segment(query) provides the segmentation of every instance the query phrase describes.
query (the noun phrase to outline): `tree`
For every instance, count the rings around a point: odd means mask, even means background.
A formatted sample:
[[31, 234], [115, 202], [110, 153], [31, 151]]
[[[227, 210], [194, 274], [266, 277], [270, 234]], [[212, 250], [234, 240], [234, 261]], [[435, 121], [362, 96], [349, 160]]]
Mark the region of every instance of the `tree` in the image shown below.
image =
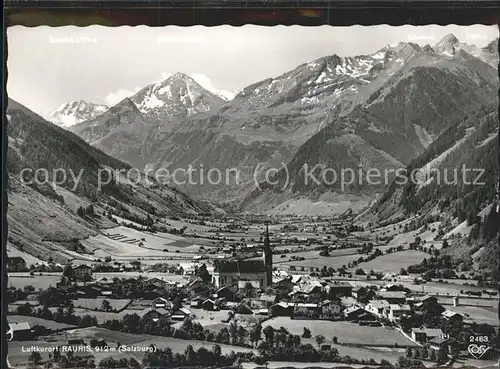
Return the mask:
[[355, 271], [355, 275], [366, 275], [366, 274], [363, 269], [359, 268]]
[[212, 352], [214, 356], [216, 361], [220, 360], [221, 355], [222, 353], [221, 346], [217, 344], [213, 346], [212, 351]]
[[262, 333], [262, 327], [260, 323], [255, 325], [254, 326], [250, 332], [250, 341], [254, 347], [261, 339]]
[[311, 332], [308, 328], [304, 327], [303, 331], [302, 338], [311, 338]]
[[429, 360], [432, 361], [436, 361], [436, 352], [435, 350], [431, 350], [429, 357]]
[[253, 296], [254, 292], [254, 288], [253, 285], [249, 282], [245, 284], [244, 289], [244, 296], [248, 298], [254, 297]]
[[443, 364], [447, 362], [448, 360], [448, 347], [445, 345], [440, 347], [437, 356], [437, 363], [439, 364]]
[[140, 270], [141, 268], [141, 262], [137, 260], [135, 260], [130, 263], [134, 270]]
[[408, 358], [412, 358], [413, 356], [413, 352], [411, 347], [408, 347], [406, 353], [406, 357]]
[[274, 328], [271, 326], [266, 326], [263, 330], [263, 332], [266, 342], [272, 344], [272, 343], [274, 339]]
[[72, 280], [73, 278], [73, 269], [71, 265], [69, 264], [65, 266], [63, 270], [63, 276], [69, 280]]
[[202, 264], [198, 269], [197, 272], [197, 276], [201, 278], [202, 280], [206, 282], [210, 282], [212, 278], [210, 274], [207, 269], [206, 264]]
[[110, 311], [111, 309], [111, 305], [109, 301], [107, 300], [103, 300], [102, 302], [101, 309], [104, 311]]
[[232, 321], [229, 326], [229, 332], [231, 340], [231, 343], [234, 344], [238, 343], [238, 326], [236, 322], [234, 321]]
[[399, 275], [400, 274], [402, 276], [404, 276], [408, 274], [405, 268], [401, 268], [400, 271]]
[[315, 340], [318, 345], [318, 348], [320, 348], [320, 347], [326, 340], [324, 336], [320, 334], [315, 336]]
[[424, 346], [422, 350], [422, 356], [421, 354], [422, 359], [426, 360], [427, 359], [429, 355], [429, 351], [427, 347]]
[[34, 367], [38, 365], [41, 361], [41, 354], [38, 352], [35, 351], [31, 353], [28, 359], [28, 360], [31, 364]]
[[337, 344], [338, 342], [338, 337], [337, 336], [333, 336], [332, 340], [334, 344]]

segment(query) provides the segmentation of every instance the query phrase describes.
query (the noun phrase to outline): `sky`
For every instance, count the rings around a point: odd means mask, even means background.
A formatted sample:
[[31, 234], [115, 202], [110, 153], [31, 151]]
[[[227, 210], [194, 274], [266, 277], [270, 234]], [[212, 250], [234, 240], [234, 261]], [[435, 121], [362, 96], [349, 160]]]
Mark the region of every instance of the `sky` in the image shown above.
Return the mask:
[[300, 65], [328, 55], [351, 56], [373, 53], [387, 45], [410, 41], [423, 45], [428, 44], [433, 45], [446, 35], [452, 33], [461, 41], [484, 47], [498, 36], [498, 27], [477, 25], [471, 26], [405, 26], [393, 27], [385, 25], [373, 26], [331, 27], [278, 26], [272, 27], [249, 25], [241, 27], [222, 26], [214, 27], [195, 26], [191, 27], [168, 26], [164, 27], [105, 27], [101, 26], [79, 27], [41, 27], [31, 28], [19, 26], [7, 28], [8, 56], [7, 65], [8, 69], [7, 92], [10, 97], [38, 113], [45, 115], [68, 101], [81, 100], [102, 104], [113, 105], [142, 88], [158, 81], [172, 73], [181, 72], [192, 76], [203, 86], [210, 89], [236, 92], [251, 84], [270, 77], [276, 77]]

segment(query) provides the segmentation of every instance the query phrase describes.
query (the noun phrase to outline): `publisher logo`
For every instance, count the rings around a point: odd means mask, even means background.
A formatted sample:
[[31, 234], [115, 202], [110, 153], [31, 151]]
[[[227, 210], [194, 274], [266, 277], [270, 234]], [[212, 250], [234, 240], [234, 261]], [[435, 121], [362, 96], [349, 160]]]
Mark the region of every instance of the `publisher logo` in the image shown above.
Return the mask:
[[488, 346], [483, 344], [484, 345], [476, 344], [471, 344], [468, 346], [468, 350], [471, 356], [477, 359], [480, 359], [491, 347]]

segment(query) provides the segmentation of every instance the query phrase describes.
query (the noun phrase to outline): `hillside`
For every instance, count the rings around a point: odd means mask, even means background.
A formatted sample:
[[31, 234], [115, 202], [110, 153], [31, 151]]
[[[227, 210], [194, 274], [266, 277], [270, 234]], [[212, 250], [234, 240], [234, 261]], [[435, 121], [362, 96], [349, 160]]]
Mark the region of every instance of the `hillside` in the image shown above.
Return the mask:
[[391, 224], [410, 217], [417, 217], [419, 226], [438, 220], [437, 239], [447, 239], [452, 246], [444, 252], [459, 260], [463, 260], [470, 255], [472, 261], [482, 266], [484, 270], [497, 270], [495, 255], [499, 252], [497, 239], [500, 224], [496, 210], [496, 206], [492, 206], [495, 196], [499, 170], [497, 158], [499, 150], [498, 145], [498, 102], [481, 107], [459, 124], [451, 127], [429, 146], [425, 152], [409, 164], [407, 171], [419, 170], [418, 182], [404, 184], [394, 181], [389, 189], [363, 218], [370, 219], [372, 224]]
[[[210, 205], [192, 199], [179, 191], [157, 183], [151, 178], [145, 178], [137, 173], [127, 178], [125, 174], [130, 167], [122, 162], [105, 154], [73, 134], [49, 122], [13, 100], [9, 100], [7, 111], [8, 125], [8, 167], [9, 179], [8, 200], [9, 246], [32, 255], [40, 259], [46, 259], [50, 256], [59, 261], [77, 258], [92, 251], [82, 247], [78, 240], [97, 234], [101, 230], [118, 225], [109, 214], [131, 220], [144, 221], [151, 218], [154, 224], [160, 217], [170, 214], [191, 213], [213, 210]], [[39, 176], [34, 184], [32, 174], [38, 169], [46, 169], [46, 175]], [[89, 208], [91, 204], [93, 210], [79, 215], [79, 208]], [[113, 180], [108, 181], [108, 173], [112, 173]], [[67, 176], [67, 181], [63, 177], [64, 172]]]

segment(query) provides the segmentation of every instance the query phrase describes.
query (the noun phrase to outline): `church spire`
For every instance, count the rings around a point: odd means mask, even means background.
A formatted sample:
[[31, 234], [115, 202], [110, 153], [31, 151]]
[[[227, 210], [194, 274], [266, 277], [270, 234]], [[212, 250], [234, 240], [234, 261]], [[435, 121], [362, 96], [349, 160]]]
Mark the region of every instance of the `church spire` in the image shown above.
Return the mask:
[[266, 223], [266, 229], [264, 241], [264, 249], [266, 249], [270, 247], [269, 233], [268, 226]]
[[270, 286], [272, 283], [272, 278], [273, 258], [272, 251], [270, 245], [269, 233], [268, 224], [266, 224], [266, 230], [263, 245], [263, 256], [266, 269], [266, 286]]

